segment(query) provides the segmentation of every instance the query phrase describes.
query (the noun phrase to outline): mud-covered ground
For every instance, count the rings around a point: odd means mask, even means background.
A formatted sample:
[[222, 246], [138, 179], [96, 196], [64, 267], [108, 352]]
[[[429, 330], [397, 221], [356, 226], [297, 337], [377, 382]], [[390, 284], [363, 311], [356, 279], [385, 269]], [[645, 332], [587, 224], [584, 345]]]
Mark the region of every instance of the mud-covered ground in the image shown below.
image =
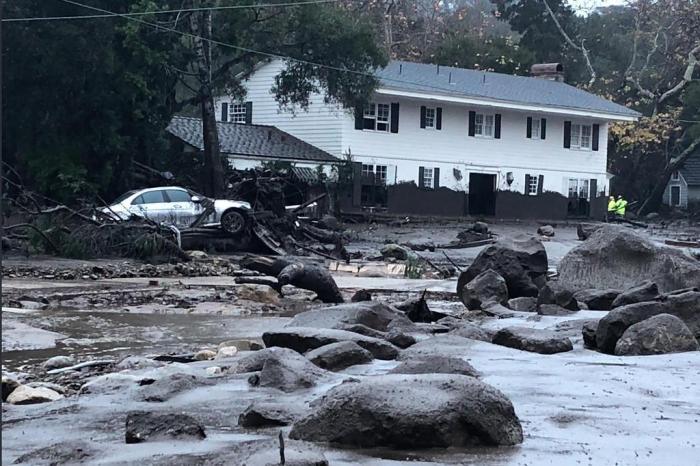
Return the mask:
[[[210, 376], [204, 371], [210, 366], [228, 367], [246, 351], [231, 359], [180, 363], [163, 363], [158, 367], [123, 371], [111, 386], [78, 395], [80, 386], [105, 372], [100, 368], [49, 376], [41, 364], [55, 355], [72, 355], [77, 361], [118, 360], [129, 355], [148, 356], [188, 354], [232, 340], [260, 342], [263, 331], [283, 327], [296, 313], [323, 305], [313, 301], [313, 293], [285, 286], [283, 298], [261, 287], [235, 284], [235, 276], [247, 274], [237, 267], [237, 256], [208, 257], [199, 261], [205, 276], [197, 276], [197, 264], [191, 272], [135, 273], [109, 278], [83, 273], [95, 267], [112, 268], [116, 262], [12, 258], [2, 265], [41, 273], [22, 273], [20, 278], [3, 277], [3, 369], [27, 381], [56, 382], [65, 389], [66, 397], [55, 402], [20, 406], [3, 403], [2, 465], [21, 459], [27, 464], [49, 464], [40, 457], [61, 458], [51, 445], [63, 445], [74, 462], [77, 449], [87, 454], [82, 461], [92, 464], [193, 464], [230, 452], [243, 441], [276, 437], [280, 429], [245, 429], [237, 425], [238, 415], [254, 400], [273, 400], [306, 410], [308, 403], [347, 377], [361, 377], [388, 372], [397, 362], [381, 361], [355, 366], [333, 374], [315, 388], [288, 393], [249, 386], [245, 377], [229, 374]], [[431, 309], [466, 317], [489, 330], [515, 325], [553, 329], [572, 338], [574, 351], [553, 355], [529, 353], [478, 341], [453, 349], [455, 354], [468, 360], [482, 375], [482, 379], [509, 396], [522, 423], [525, 436], [524, 444], [510, 448], [465, 450], [449, 449], [421, 451], [352, 450], [321, 446], [331, 464], [389, 465], [407, 461], [423, 464], [597, 465], [602, 464], [696, 464], [700, 453], [700, 352], [623, 358], [583, 349], [580, 329], [584, 320], [603, 317], [603, 311], [583, 311], [562, 317], [519, 314], [504, 320], [477, 315], [469, 316], [454, 294], [457, 279], [409, 279], [394, 275], [358, 276], [342, 271], [333, 274], [347, 301], [357, 289], [371, 289], [375, 299], [394, 304], [425, 291]], [[186, 412], [204, 424], [208, 438], [197, 442], [177, 440], [131, 445], [124, 444], [125, 413], [136, 410]], [[385, 242], [443, 244], [453, 240], [464, 225], [449, 223], [440, 225], [354, 226], [348, 251], [374, 256]], [[214, 384], [182, 393], [164, 403], [138, 401], [133, 381], [177, 372], [190, 373], [210, 378]], [[552, 273], [565, 253], [578, 243], [574, 224], [556, 226], [556, 236], [545, 243]], [[537, 224], [510, 224], [490, 226], [499, 237], [535, 232]], [[482, 248], [445, 249], [450, 260], [465, 268]], [[440, 267], [450, 263], [441, 250], [418, 253]], [[648, 232], [660, 241], [665, 235], [683, 239], [693, 234], [658, 230]], [[81, 269], [80, 276], [60, 280], [60, 271]], [[127, 272], [144, 266], [121, 261], [119, 265]], [[377, 271], [386, 264], [375, 262]]]

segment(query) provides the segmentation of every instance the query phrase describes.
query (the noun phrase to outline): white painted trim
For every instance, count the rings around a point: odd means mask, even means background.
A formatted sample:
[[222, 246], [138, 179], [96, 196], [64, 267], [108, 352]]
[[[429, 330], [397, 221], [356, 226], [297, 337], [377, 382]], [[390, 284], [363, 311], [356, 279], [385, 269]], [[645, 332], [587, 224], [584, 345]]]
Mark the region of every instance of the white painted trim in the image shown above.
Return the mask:
[[618, 114], [592, 111], [561, 107], [534, 105], [520, 104], [507, 101], [500, 101], [493, 99], [470, 97], [460, 97], [456, 96], [410, 91], [403, 91], [382, 87], [375, 91], [377, 94], [402, 97], [441, 102], [448, 102], [485, 107], [496, 108], [504, 108], [508, 109], [549, 114], [578, 116], [594, 119], [616, 121], [637, 121], [639, 117]]

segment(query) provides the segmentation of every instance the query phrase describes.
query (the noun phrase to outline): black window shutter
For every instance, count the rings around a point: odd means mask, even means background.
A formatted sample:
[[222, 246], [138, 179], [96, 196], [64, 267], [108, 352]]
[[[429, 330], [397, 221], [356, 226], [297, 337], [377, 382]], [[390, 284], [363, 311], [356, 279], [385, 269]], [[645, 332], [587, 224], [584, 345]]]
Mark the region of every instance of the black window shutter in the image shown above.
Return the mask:
[[540, 121], [540, 125], [541, 137], [542, 140], [546, 139], [546, 121], [548, 121], [544, 118], [543, 117]]
[[362, 130], [363, 128], [363, 110], [364, 110], [362, 105], [357, 105], [355, 108], [355, 129], [358, 130]]
[[543, 179], [544, 179], [543, 175], [539, 175], [538, 179], [537, 194], [542, 194], [543, 192]]
[[589, 190], [590, 200], [594, 199], [598, 196], [597, 189], [597, 179], [590, 179]]
[[418, 184], [419, 188], [423, 188], [424, 186], [424, 167], [419, 167]]
[[221, 105], [221, 121], [223, 122], [227, 122], [229, 113], [228, 108], [228, 103], [224, 102]]
[[353, 197], [352, 202], [353, 206], [361, 206], [362, 200], [362, 182], [361, 178], [362, 168], [362, 162], [353, 162]]
[[564, 140], [563, 147], [566, 148], [570, 148], [571, 146], [571, 121], [565, 121], [564, 124]]
[[598, 151], [599, 149], [599, 124], [593, 124], [592, 127], [592, 150], [594, 151]]
[[245, 103], [245, 112], [246, 110], [245, 117], [245, 121], [248, 125], [252, 124], [253, 105], [253, 101], [249, 101]]
[[525, 177], [525, 188], [524, 192], [526, 195], [529, 194], [530, 181], [530, 177], [531, 178], [529, 174], [526, 174]]
[[425, 106], [421, 106], [420, 109], [420, 128], [425, 128], [426, 126], [426, 108]]
[[470, 136], [475, 136], [475, 120], [476, 112], [474, 111], [469, 111], [469, 115], [468, 134]]
[[495, 118], [494, 127], [495, 125], [494, 132], [494, 136], [497, 140], [501, 138], [501, 114], [495, 114]]
[[436, 168], [433, 169], [433, 184], [435, 189], [439, 188], [439, 181], [440, 173], [440, 169], [436, 167]]
[[531, 138], [532, 136], [532, 117], [527, 117], [526, 132], [526, 138]]
[[391, 133], [398, 133], [399, 129], [399, 103], [391, 103], [391, 125], [390, 129]]
[[436, 126], [435, 126], [437, 130], [441, 130], [442, 128], [442, 108], [438, 107], [436, 110]]

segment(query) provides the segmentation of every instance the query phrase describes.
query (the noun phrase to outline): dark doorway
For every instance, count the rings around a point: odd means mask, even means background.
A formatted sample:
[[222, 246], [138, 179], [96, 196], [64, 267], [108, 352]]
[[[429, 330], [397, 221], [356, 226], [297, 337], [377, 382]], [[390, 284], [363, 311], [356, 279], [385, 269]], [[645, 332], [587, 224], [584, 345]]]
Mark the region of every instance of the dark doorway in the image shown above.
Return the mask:
[[680, 204], [680, 186], [672, 186], [671, 189], [671, 205], [674, 206], [679, 206]]
[[470, 215], [482, 215], [491, 216], [495, 215], [496, 187], [496, 175], [475, 173], [470, 173], [469, 178], [469, 189], [468, 202]]

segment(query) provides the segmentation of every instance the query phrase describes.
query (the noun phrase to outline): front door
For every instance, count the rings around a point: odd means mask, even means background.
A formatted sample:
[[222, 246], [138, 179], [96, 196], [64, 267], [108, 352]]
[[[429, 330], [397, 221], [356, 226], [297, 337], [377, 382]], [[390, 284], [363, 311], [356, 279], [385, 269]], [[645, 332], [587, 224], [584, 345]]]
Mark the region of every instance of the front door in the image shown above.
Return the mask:
[[496, 175], [492, 174], [474, 173], [470, 173], [469, 178], [469, 191], [468, 198], [469, 214], [475, 216], [482, 215], [487, 216], [491, 216], [495, 215], [496, 188]]
[[680, 186], [672, 186], [671, 189], [671, 205], [674, 206], [679, 206], [680, 204]]

